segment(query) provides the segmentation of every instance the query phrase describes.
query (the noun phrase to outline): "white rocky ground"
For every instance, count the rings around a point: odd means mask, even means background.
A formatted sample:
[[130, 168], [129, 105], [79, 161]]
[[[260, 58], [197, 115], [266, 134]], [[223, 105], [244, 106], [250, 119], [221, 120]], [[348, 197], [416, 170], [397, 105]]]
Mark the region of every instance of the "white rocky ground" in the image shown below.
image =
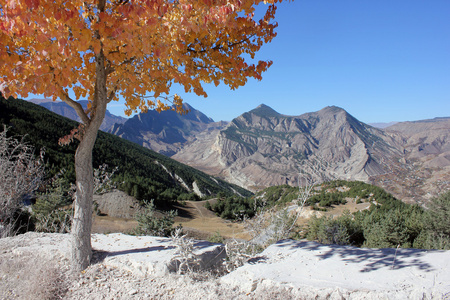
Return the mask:
[[[172, 272], [177, 266], [173, 259], [179, 256], [176, 247], [171, 239], [155, 237], [138, 237], [119, 234], [95, 234], [92, 239], [96, 262], [80, 275], [69, 275], [69, 235], [29, 233], [20, 236], [0, 240], [0, 299], [38, 299], [53, 298], [76, 299], [287, 299], [450, 299], [450, 251], [430, 251], [407, 249], [365, 249], [346, 246], [322, 245], [313, 242], [285, 240], [273, 245], [241, 267], [221, 278], [201, 273], [182, 275]], [[202, 259], [202, 265], [206, 266], [222, 257], [222, 246], [197, 241], [196, 252]]]

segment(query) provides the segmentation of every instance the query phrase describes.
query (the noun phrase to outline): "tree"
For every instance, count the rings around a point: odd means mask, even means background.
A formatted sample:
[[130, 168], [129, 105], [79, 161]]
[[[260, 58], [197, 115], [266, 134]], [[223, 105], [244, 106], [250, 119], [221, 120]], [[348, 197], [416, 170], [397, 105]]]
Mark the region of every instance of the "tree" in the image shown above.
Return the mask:
[[427, 249], [439, 249], [450, 250], [450, 191], [447, 191], [432, 199], [427, 205], [427, 209], [423, 217], [424, 230], [421, 233], [417, 243], [419, 247]]
[[[183, 86], [185, 91], [207, 96], [201, 83], [213, 83], [217, 86], [221, 82], [234, 89], [245, 84], [249, 76], [261, 80], [261, 74], [271, 65], [271, 61], [253, 61], [255, 54], [263, 44], [271, 41], [277, 35], [274, 31], [277, 25], [274, 21], [277, 0], [264, 1], [269, 4], [264, 15], [258, 20], [254, 19], [255, 6], [263, 2], [259, 0], [203, 0], [199, 1], [181, 0], [72, 0], [0, 0], [0, 92], [8, 96], [26, 96], [31, 93], [62, 100], [75, 109], [81, 120], [80, 126], [67, 136], [66, 141], [76, 138], [79, 142], [75, 155], [76, 189], [75, 209], [72, 229], [73, 239], [72, 263], [75, 270], [81, 270], [87, 267], [92, 255], [90, 238], [93, 188], [92, 150], [108, 104], [122, 96], [126, 102], [126, 113], [154, 108], [158, 111], [169, 109], [169, 103], [161, 100], [172, 102], [177, 112], [182, 112], [182, 99], [176, 95], [169, 97], [170, 89], [173, 83]], [[86, 111], [70, 96], [69, 91], [73, 92], [75, 98], [88, 97], [89, 105]]]

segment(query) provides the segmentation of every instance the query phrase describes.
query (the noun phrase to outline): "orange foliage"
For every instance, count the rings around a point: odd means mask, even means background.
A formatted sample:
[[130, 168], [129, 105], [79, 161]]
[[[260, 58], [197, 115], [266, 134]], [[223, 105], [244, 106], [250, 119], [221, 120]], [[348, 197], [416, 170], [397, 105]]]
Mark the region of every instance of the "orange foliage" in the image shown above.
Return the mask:
[[[161, 98], [167, 99], [171, 84], [180, 83], [186, 91], [206, 96], [202, 83], [224, 83], [232, 89], [244, 85], [249, 76], [261, 80], [261, 74], [271, 65], [272, 61], [246, 62], [245, 57], [253, 57], [262, 45], [271, 41], [277, 35], [274, 31], [277, 25], [274, 21], [277, 0], [262, 1], [258, 0], [107, 0], [0, 0], [0, 91], [6, 96], [26, 96], [30, 93], [37, 94], [69, 101], [68, 90], [72, 89], [77, 99], [88, 97], [92, 102], [95, 97], [97, 56], [101, 53], [105, 58], [107, 81], [108, 101], [117, 100], [120, 94], [126, 100], [127, 112], [155, 108], [160, 111], [170, 108]], [[254, 7], [262, 2], [266, 3], [267, 11], [260, 21], [253, 18]], [[183, 100], [176, 95], [171, 101], [180, 108]]]

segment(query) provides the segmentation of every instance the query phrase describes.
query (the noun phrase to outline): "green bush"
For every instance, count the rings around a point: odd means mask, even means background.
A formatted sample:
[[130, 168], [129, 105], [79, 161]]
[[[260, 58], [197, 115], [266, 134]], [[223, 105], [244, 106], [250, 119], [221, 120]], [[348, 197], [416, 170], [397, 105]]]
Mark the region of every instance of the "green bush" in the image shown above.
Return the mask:
[[420, 234], [415, 242], [414, 247], [426, 249], [435, 249], [450, 250], [450, 191], [442, 194], [438, 197], [432, 199], [428, 205], [428, 208], [425, 212], [423, 218], [424, 229]]
[[206, 209], [211, 210], [212, 210], [212, 207], [209, 201], [206, 201], [205, 205], [204, 205]]
[[241, 220], [244, 218], [250, 218], [254, 216], [256, 212], [258, 206], [253, 198], [245, 198], [237, 196], [233, 196], [227, 197], [220, 198], [213, 204], [204, 204], [209, 205], [209, 209], [215, 213], [222, 218], [226, 219], [237, 220]]
[[137, 235], [144, 235], [159, 236], [170, 237], [174, 231], [173, 225], [175, 216], [177, 216], [177, 212], [173, 210], [166, 212], [162, 212], [162, 217], [155, 217], [155, 206], [152, 200], [145, 207], [144, 211], [136, 215], [136, 219], [138, 223], [138, 227], [132, 232]]
[[361, 246], [363, 239], [363, 234], [361, 228], [358, 227], [354, 218], [349, 211], [345, 211], [339, 218], [325, 217], [318, 218], [314, 216], [309, 220], [306, 238], [310, 240], [315, 240], [320, 243], [327, 244], [350, 245]]
[[338, 218], [325, 217], [319, 218], [312, 218], [309, 222], [306, 237], [311, 240], [315, 240], [322, 243], [350, 244], [356, 246], [361, 246], [373, 248], [383, 248], [396, 247], [399, 245], [404, 248], [416, 247], [421, 240], [422, 245], [424, 240], [423, 231], [424, 227], [423, 214], [423, 209], [416, 205], [400, 205], [391, 203], [389, 206], [395, 208], [388, 209], [383, 205], [373, 206], [368, 210], [362, 211], [352, 214], [347, 211]]
[[224, 239], [225, 240], [222, 235], [221, 235], [219, 231], [216, 231], [213, 235], [208, 238], [208, 241], [212, 243], [224, 243]]
[[367, 223], [364, 233], [365, 241], [363, 245], [364, 247], [375, 248], [385, 248], [396, 247], [399, 245], [403, 248], [410, 248], [408, 229], [405, 222], [405, 217], [400, 210], [386, 212], [378, 221]]
[[46, 189], [46, 191], [39, 194], [34, 205], [32, 207], [32, 215], [35, 227], [35, 231], [44, 232], [49, 232], [66, 233], [70, 232], [73, 210], [70, 206], [72, 200], [71, 196], [70, 185], [64, 177], [61, 176], [57, 176], [52, 179]]

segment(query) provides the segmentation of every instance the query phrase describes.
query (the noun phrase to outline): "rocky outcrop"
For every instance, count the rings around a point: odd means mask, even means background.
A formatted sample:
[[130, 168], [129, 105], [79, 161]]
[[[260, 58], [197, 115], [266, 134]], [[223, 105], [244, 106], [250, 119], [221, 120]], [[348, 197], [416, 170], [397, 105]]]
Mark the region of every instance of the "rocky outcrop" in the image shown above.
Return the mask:
[[[76, 276], [70, 273], [70, 235], [64, 234], [29, 232], [25, 234], [0, 240], [0, 268], [2, 276], [0, 282], [0, 299], [42, 299], [41, 294], [67, 299], [245, 299], [447, 299], [450, 291], [450, 251], [440, 251], [412, 249], [380, 249], [358, 248], [349, 246], [325, 245], [307, 241], [282, 240], [268, 247], [263, 252], [252, 257], [242, 266], [221, 277], [205, 276], [205, 271], [218, 274], [225, 257], [224, 245], [193, 240], [192, 251], [181, 252], [175, 240], [161, 237], [141, 236], [132, 236], [120, 234], [92, 234], [92, 245], [95, 250], [93, 262], [86, 270]], [[175, 274], [180, 266], [185, 266], [187, 262], [199, 267], [192, 269], [200, 271], [183, 275]]]
[[[245, 293], [250, 293], [264, 286], [272, 286], [276, 284], [284, 284], [297, 293], [295, 299], [438, 299], [448, 294], [450, 287], [448, 283], [450, 276], [444, 269], [449, 265], [448, 259], [450, 251], [425, 251], [417, 249], [378, 249], [358, 248], [349, 246], [323, 245], [314, 242], [304, 241], [282, 240], [270, 246], [243, 266], [221, 278], [221, 282], [236, 287], [240, 287]], [[446, 266], [442, 265], [438, 262], [443, 262]]]
[[135, 217], [136, 213], [141, 210], [141, 206], [138, 201], [134, 198], [128, 195], [124, 192], [118, 190], [114, 190], [100, 195], [94, 195], [94, 204], [97, 209], [97, 213], [108, 216], [116, 218], [121, 218], [130, 219]]

